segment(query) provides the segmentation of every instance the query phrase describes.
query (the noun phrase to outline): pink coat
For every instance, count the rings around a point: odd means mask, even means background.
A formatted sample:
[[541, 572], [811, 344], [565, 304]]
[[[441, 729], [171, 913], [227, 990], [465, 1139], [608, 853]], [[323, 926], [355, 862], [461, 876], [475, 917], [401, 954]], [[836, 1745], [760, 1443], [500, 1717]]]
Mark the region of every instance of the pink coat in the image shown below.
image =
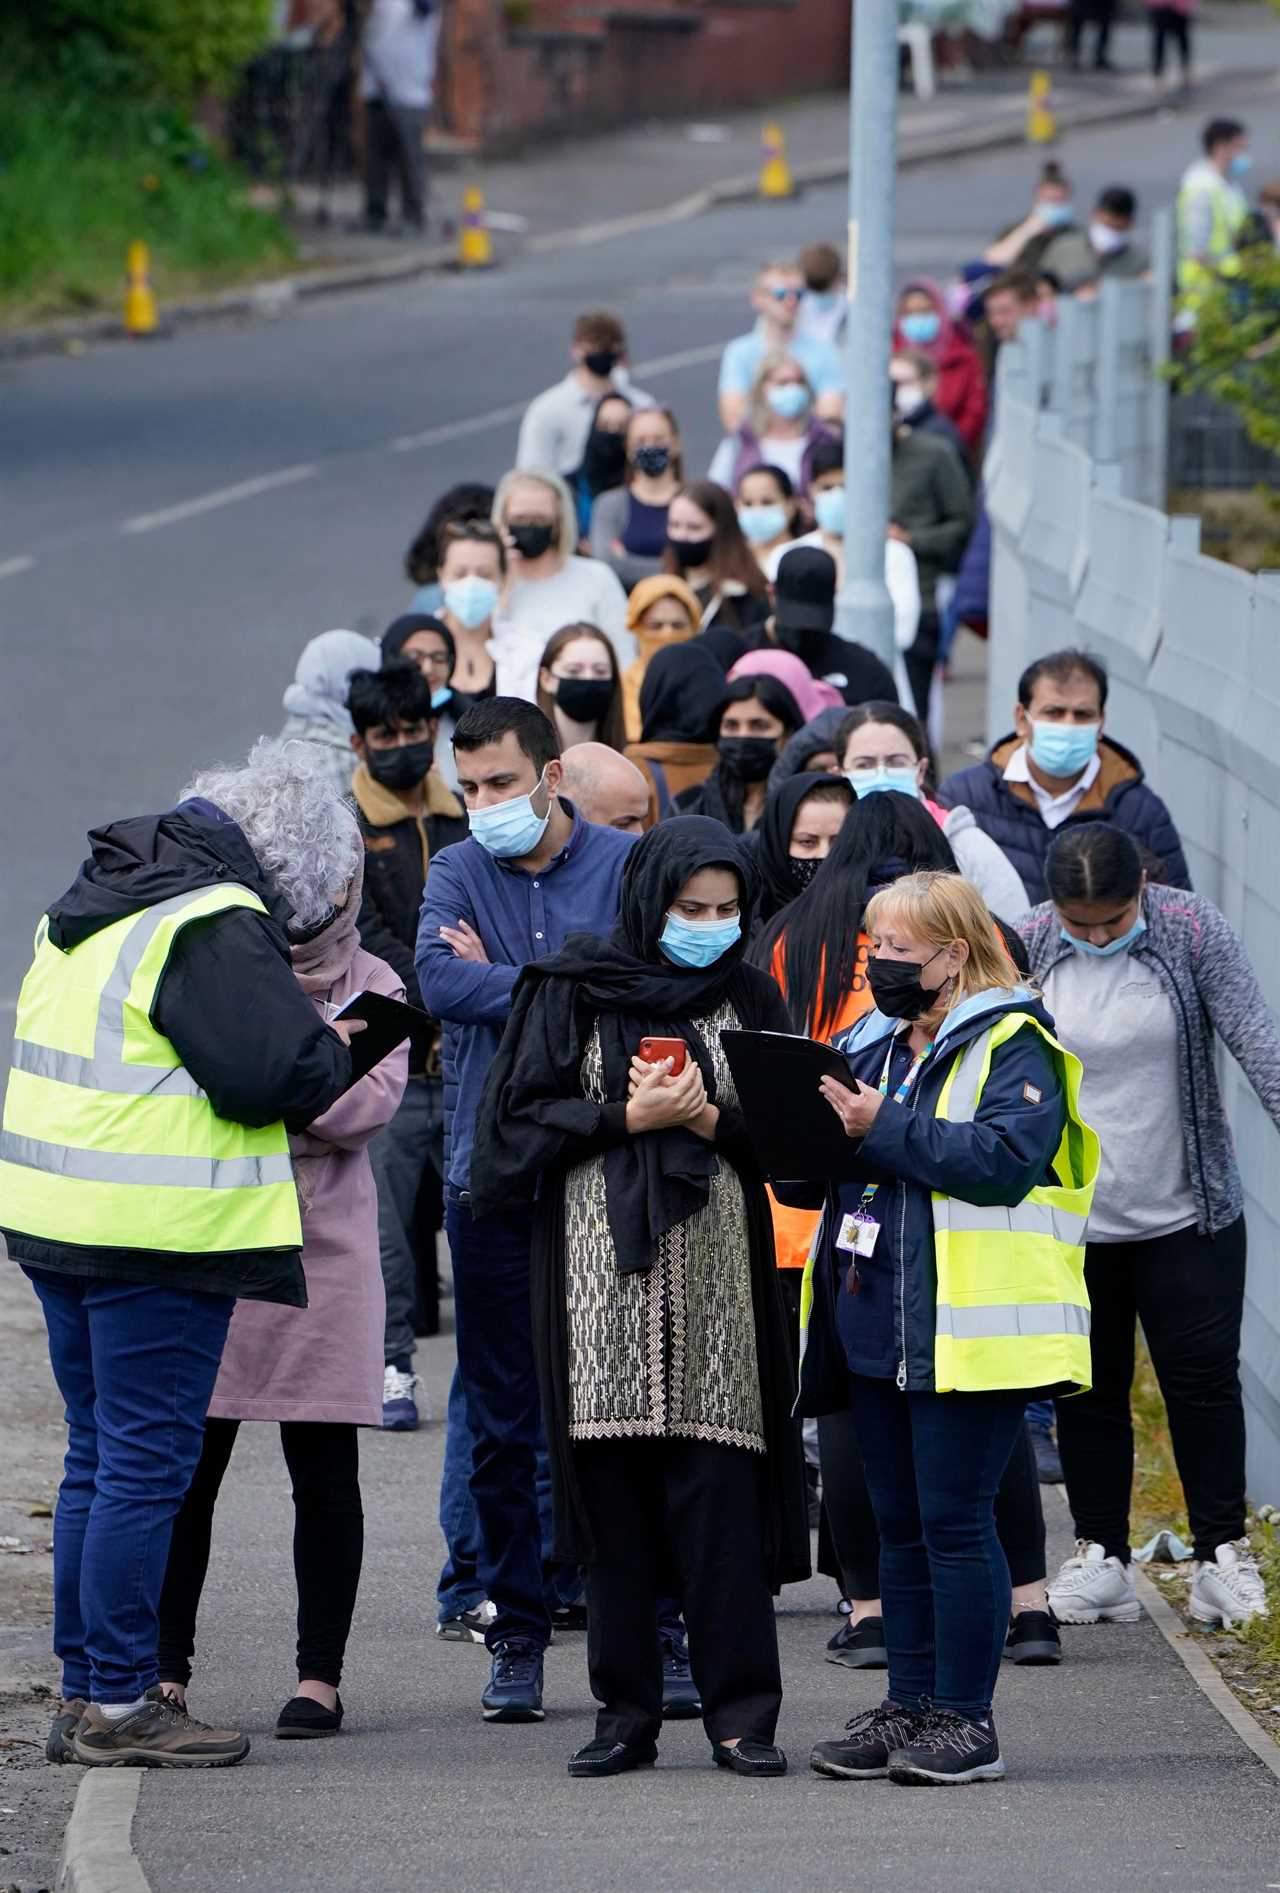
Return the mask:
[[[367, 1144], [395, 1115], [407, 1081], [408, 1045], [387, 1057], [302, 1132], [289, 1135], [302, 1204], [303, 1260], [309, 1304], [305, 1310], [252, 1300], [237, 1300], [209, 1412], [210, 1417], [249, 1420], [332, 1422], [380, 1426], [384, 1363], [385, 1300], [380, 1266], [375, 1185]], [[311, 997], [321, 1010], [326, 999], [339, 1006], [362, 989], [404, 999], [404, 984], [386, 963], [357, 946], [344, 972]]]

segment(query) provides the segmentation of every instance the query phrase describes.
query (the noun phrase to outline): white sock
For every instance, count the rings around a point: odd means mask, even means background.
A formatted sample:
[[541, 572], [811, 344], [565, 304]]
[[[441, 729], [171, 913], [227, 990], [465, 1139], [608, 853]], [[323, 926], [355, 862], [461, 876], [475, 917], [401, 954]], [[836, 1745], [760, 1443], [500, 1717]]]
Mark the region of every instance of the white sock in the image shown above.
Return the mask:
[[119, 1721], [145, 1706], [148, 1699], [144, 1696], [130, 1702], [106, 1704], [98, 1703], [94, 1705], [103, 1717], [110, 1722]]

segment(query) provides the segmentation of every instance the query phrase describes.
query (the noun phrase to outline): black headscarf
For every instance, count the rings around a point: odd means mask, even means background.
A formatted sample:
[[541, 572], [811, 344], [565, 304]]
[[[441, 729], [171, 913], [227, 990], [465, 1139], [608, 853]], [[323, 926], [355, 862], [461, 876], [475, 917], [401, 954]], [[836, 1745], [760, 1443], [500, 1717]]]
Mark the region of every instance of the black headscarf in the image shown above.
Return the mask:
[[721, 714], [728, 698], [728, 683], [724, 670], [700, 639], [658, 650], [648, 665], [640, 690], [643, 742], [667, 741], [703, 744], [716, 742]]
[[854, 793], [844, 776], [816, 773], [803, 773], [787, 779], [777, 791], [770, 793], [756, 831], [757, 839], [754, 858], [762, 886], [757, 918], [765, 922], [805, 891], [791, 872], [790, 841], [801, 803], [819, 786], [845, 790], [848, 809], [856, 802]]
[[[745, 952], [756, 895], [755, 873], [740, 844], [719, 822], [690, 816], [655, 827], [632, 848], [623, 873], [618, 921], [610, 937], [571, 935], [558, 955], [526, 968], [514, 992], [510, 1018], [478, 1106], [471, 1182], [473, 1215], [486, 1217], [532, 1197], [538, 1174], [557, 1164], [568, 1136], [581, 1140], [601, 1133], [612, 1110], [615, 1138], [603, 1150], [609, 1221], [620, 1273], [648, 1271], [657, 1239], [705, 1205], [719, 1163], [711, 1144], [682, 1126], [630, 1137], [622, 1126], [631, 1062], [645, 1036], [680, 1037], [701, 1069], [709, 1101], [715, 1102], [716, 1082], [709, 1050], [692, 1021], [716, 1010], [731, 993]], [[709, 867], [728, 867], [738, 878], [742, 918], [741, 938], [709, 968], [687, 970], [666, 959], [658, 943], [671, 903], [694, 874]], [[599, 1106], [581, 1095], [580, 1064], [593, 1022], [598, 1027], [607, 1104]]]
[[407, 613], [395, 619], [383, 634], [380, 642], [384, 664], [400, 654], [409, 638], [419, 631], [430, 630], [440, 636], [446, 646], [450, 662], [450, 676], [456, 665], [456, 644], [451, 631], [440, 619], [432, 615], [417, 613]]

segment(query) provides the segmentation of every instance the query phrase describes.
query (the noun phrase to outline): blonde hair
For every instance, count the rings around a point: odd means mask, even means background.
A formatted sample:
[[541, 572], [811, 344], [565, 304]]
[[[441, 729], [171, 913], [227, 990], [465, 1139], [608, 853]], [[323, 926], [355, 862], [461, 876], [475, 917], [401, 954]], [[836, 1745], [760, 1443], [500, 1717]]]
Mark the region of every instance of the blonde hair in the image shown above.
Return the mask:
[[878, 892], [867, 906], [864, 928], [872, 937], [899, 922], [905, 931], [939, 949], [961, 940], [968, 944], [969, 955], [957, 972], [947, 1011], [974, 994], [994, 989], [1014, 991], [1025, 983], [1009, 954], [980, 891], [962, 876], [937, 869], [907, 875]]
[[810, 377], [796, 357], [784, 350], [777, 350], [764, 355], [752, 384], [749, 399], [749, 417], [751, 426], [758, 439], [766, 437], [772, 424], [777, 418], [767, 401], [766, 384], [772, 374], [782, 366], [798, 369], [801, 380], [808, 391], [811, 411], [814, 398], [814, 389]]
[[491, 516], [494, 526], [501, 530], [507, 523], [506, 516], [512, 490], [520, 483], [536, 484], [547, 490], [556, 501], [558, 517], [555, 547], [565, 560], [577, 553], [579, 530], [575, 503], [567, 483], [556, 472], [538, 468], [514, 468], [503, 475], [495, 492]]

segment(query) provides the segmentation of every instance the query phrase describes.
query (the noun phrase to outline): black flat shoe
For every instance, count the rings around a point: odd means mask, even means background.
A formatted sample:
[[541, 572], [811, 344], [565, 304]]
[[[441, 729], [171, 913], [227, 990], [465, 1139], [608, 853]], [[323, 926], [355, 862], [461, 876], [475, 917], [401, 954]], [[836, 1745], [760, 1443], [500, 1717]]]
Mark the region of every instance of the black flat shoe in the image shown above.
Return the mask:
[[747, 1777], [781, 1776], [787, 1772], [787, 1758], [780, 1748], [772, 1744], [743, 1740], [732, 1748], [718, 1742], [712, 1744], [713, 1758], [717, 1766]]
[[656, 1745], [652, 1742], [642, 1743], [612, 1742], [597, 1738], [572, 1755], [568, 1763], [568, 1774], [577, 1777], [599, 1777], [610, 1776], [653, 1765], [657, 1757]]
[[344, 1713], [340, 1698], [332, 1711], [313, 1699], [296, 1696], [281, 1709], [274, 1732], [278, 1739], [313, 1739], [337, 1734], [341, 1728]]
[[854, 1669], [887, 1669], [888, 1665], [882, 1617], [865, 1617], [856, 1624], [847, 1621], [828, 1642], [826, 1649], [826, 1661]]

